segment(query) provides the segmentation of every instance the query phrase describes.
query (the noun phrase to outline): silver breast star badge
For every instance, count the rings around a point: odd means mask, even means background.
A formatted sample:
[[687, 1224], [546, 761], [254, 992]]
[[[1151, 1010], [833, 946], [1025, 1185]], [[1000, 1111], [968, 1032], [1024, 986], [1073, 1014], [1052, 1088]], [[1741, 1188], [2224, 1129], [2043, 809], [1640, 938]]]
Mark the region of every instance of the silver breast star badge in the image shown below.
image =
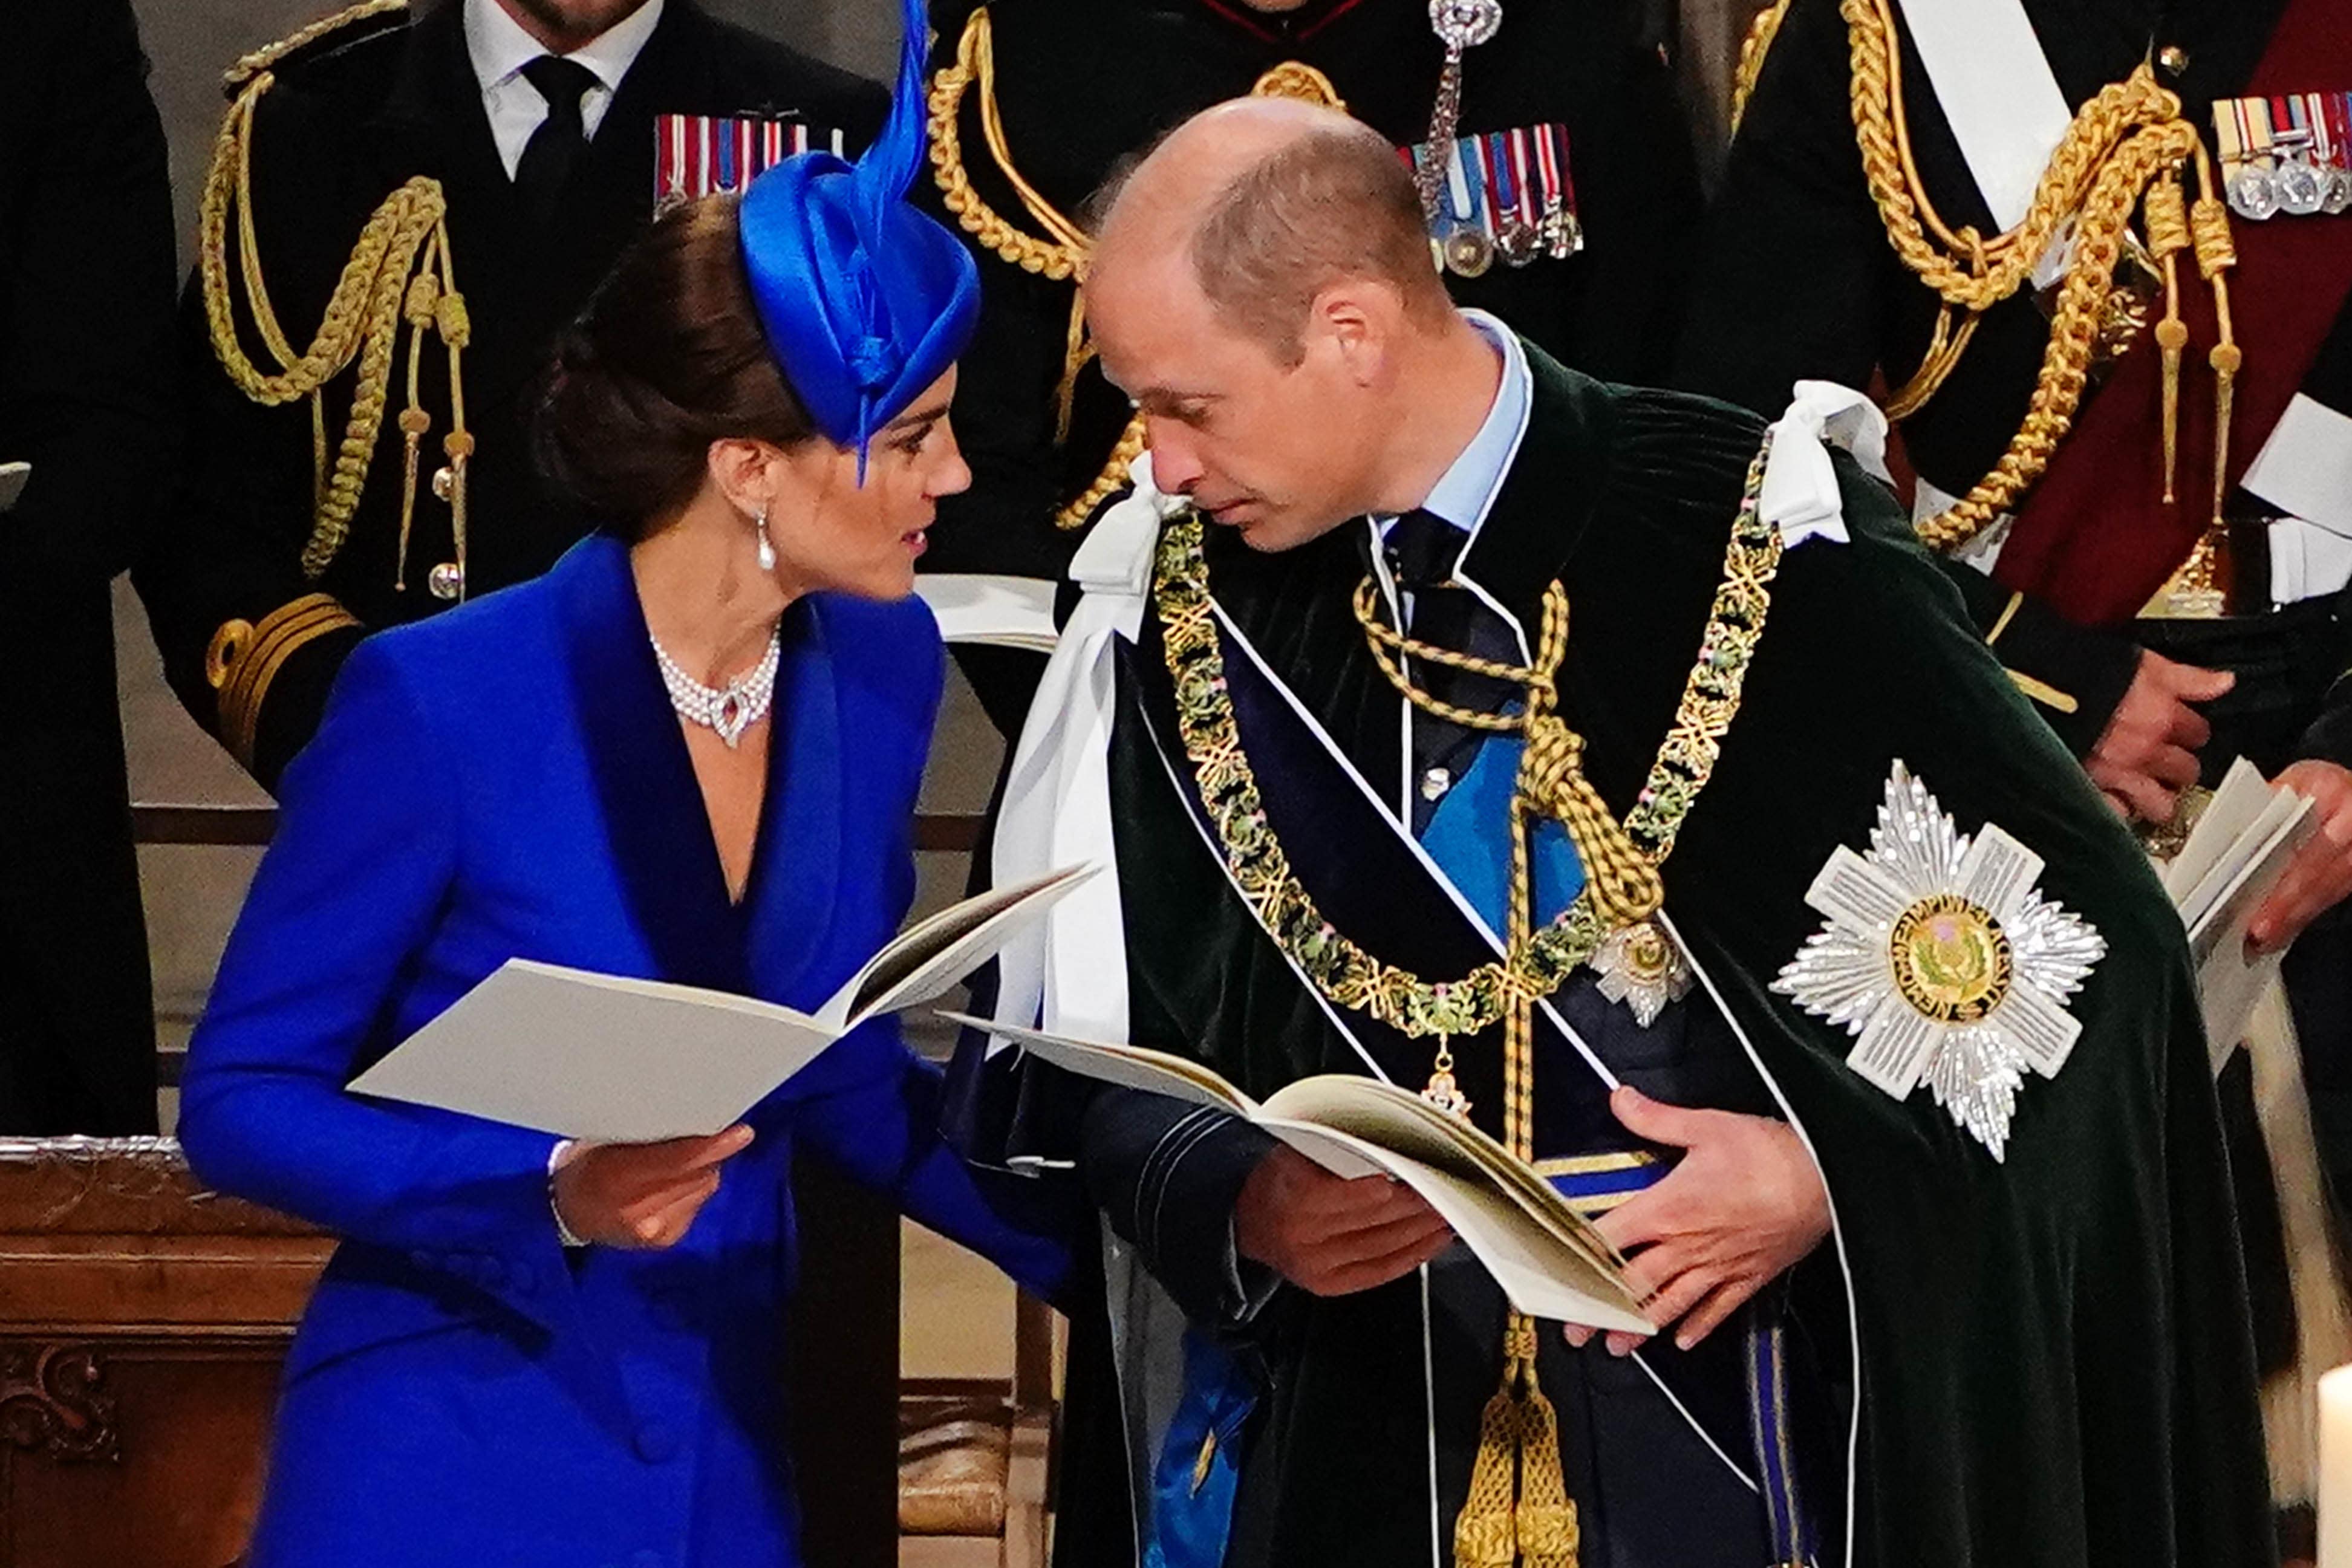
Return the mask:
[[2034, 884], [2044, 862], [1998, 826], [1989, 824], [1973, 838], [1959, 833], [1931, 794], [1896, 761], [1865, 854], [1839, 845], [1807, 894], [1808, 904], [1828, 917], [1770, 988], [1857, 1038], [1847, 1061], [1863, 1078], [1900, 1101], [1924, 1079], [1955, 1122], [2001, 1159], [2026, 1070], [2054, 1077], [2082, 1029], [2064, 1005], [2105, 953], [2105, 941], [2088, 923], [2042, 897]]

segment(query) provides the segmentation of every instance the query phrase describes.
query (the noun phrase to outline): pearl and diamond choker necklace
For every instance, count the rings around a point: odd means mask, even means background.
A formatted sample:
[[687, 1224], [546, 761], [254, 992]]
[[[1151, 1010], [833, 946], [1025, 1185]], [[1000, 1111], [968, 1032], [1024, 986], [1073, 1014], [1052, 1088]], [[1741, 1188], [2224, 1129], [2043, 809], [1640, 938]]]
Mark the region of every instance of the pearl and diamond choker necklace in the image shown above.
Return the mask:
[[687, 673], [656, 638], [649, 637], [666, 688], [675, 711], [686, 721], [713, 729], [730, 750], [738, 747], [742, 732], [770, 713], [781, 657], [781, 623], [772, 632], [766, 651], [758, 664], [720, 688], [703, 684]]

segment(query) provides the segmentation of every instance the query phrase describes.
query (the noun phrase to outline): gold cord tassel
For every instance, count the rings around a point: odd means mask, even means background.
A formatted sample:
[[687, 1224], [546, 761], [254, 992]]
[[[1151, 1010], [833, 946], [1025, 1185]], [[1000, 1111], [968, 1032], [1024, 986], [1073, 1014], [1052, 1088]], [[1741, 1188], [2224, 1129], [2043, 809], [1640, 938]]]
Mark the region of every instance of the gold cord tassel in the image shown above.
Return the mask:
[[2197, 159], [2201, 190], [2189, 215], [2200, 271], [2213, 291], [2219, 340], [2208, 357], [2215, 378], [2214, 463], [2211, 528], [2222, 528], [2230, 453], [2235, 377], [2242, 366], [2242, 354], [2234, 339], [2226, 273], [2237, 261], [2226, 206], [2215, 194], [2210, 162], [2200, 145]]
[[2185, 198], [2176, 174], [2168, 172], [2150, 187], [2145, 206], [2150, 252], [2160, 260], [2165, 277], [2166, 314], [2153, 330], [2161, 362], [2163, 502], [2174, 505], [2178, 449], [2179, 373], [2189, 334], [2179, 310], [2178, 255], [2192, 243]]
[[1575, 1502], [1567, 1496], [1555, 1409], [1540, 1387], [1536, 1363], [1537, 1326], [1531, 1319], [1513, 1312], [1506, 1329], [1506, 1360], [1501, 1383], [1482, 1411], [1479, 1445], [1467, 1500], [1454, 1524], [1454, 1568], [1512, 1568], [1515, 1558], [1527, 1568], [1577, 1568], [1580, 1546], [1580, 1524]]

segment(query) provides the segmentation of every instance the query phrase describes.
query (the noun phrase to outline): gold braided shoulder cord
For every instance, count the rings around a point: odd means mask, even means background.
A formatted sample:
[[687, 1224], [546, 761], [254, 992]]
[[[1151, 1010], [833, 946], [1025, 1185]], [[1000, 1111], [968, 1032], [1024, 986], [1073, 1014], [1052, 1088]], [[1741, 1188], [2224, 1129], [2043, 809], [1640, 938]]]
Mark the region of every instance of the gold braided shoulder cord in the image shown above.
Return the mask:
[[[2015, 228], [1991, 237], [1947, 225], [1926, 191], [1913, 157], [1890, 0], [1841, 0], [1849, 32], [1853, 117], [1866, 183], [1895, 254], [1943, 305], [1927, 354], [1914, 377], [1887, 401], [1890, 418], [1907, 418], [1934, 395], [1964, 354], [1981, 313], [2029, 285], [2035, 267], [2070, 221], [2075, 225], [2074, 246], [2029, 413], [1993, 469], [1951, 508], [1919, 524], [1920, 537], [1934, 549], [1953, 549], [1977, 537], [2037, 481], [2071, 426], [2100, 343], [2132, 214], [2148, 197], [2151, 251], [2166, 265], [2168, 322], [2179, 323], [2173, 254], [2194, 243], [2200, 268], [2220, 297], [2223, 335], [2211, 361], [2224, 407], [2238, 358], [2227, 327], [2226, 287], [2219, 274], [2235, 260], [2195, 129], [2181, 118], [2179, 97], [2158, 86], [2148, 65], [2105, 89], [2079, 111], [2045, 169], [2025, 217]], [[2167, 224], [2159, 210], [2193, 159], [2204, 183], [2190, 225]], [[2166, 444], [2172, 445], [2179, 344], [2168, 350]]]
[[[1071, 281], [1074, 287], [1064, 371], [1056, 390], [1056, 443], [1068, 440], [1078, 376], [1095, 353], [1087, 337], [1083, 282], [1092, 238], [1052, 205], [1016, 169], [1005, 140], [994, 89], [992, 26], [986, 5], [974, 8], [959, 40], [957, 62], [937, 73], [929, 91], [928, 132], [934, 179], [947, 209], [981, 246], [1010, 264], [1055, 281]], [[960, 120], [964, 98], [977, 82], [982, 138], [997, 168], [1012, 186], [1030, 216], [1049, 237], [1040, 238], [1024, 232], [997, 213], [971, 185], [963, 160]], [[1054, 526], [1066, 531], [1083, 527], [1100, 505], [1127, 483], [1128, 467], [1145, 447], [1145, 429], [1140, 414], [1131, 418], [1102, 469], [1082, 493], [1055, 514]]]
[[[948, 212], [987, 251], [1031, 274], [1074, 284], [1063, 373], [1055, 390], [1057, 444], [1069, 438], [1078, 376], [1096, 354], [1087, 333], [1083, 284], [1092, 248], [1092, 236], [1056, 208], [1021, 173], [1011, 154], [995, 92], [992, 24], [986, 5], [973, 9], [959, 39], [957, 61], [935, 75], [928, 97], [928, 136], [935, 182]], [[1130, 418], [1094, 481], [1054, 515], [1054, 526], [1067, 532], [1084, 527], [1107, 499], [1128, 484], [1129, 468], [1146, 447], [1146, 424], [1139, 413]], [[961, 119], [964, 101], [976, 87], [981, 133], [991, 158], [1044, 236], [1029, 234], [997, 212], [972, 185], [964, 161]], [[1296, 98], [1343, 110], [1346, 107], [1326, 75], [1300, 62], [1287, 62], [1264, 73], [1252, 95]]]
[[[1750, 465], [1699, 654], [1645, 786], [1621, 826], [1580, 768], [1583, 743], [1557, 714], [1557, 673], [1568, 646], [1569, 599], [1557, 580], [1547, 588], [1536, 658], [1526, 667], [1483, 660], [1415, 641], [1381, 625], [1370, 580], [1356, 591], [1355, 609], [1382, 674], [1416, 706], [1477, 729], [1522, 734], [1524, 744], [1510, 817], [1512, 869], [1506, 956], [1455, 982], [1429, 983], [1365, 952], [1322, 917], [1270, 828], [1230, 699], [1197, 516], [1171, 523], [1161, 538], [1154, 590], [1184, 747], [1234, 883], [1262, 925], [1302, 973], [1332, 1001], [1438, 1043], [1427, 1098], [1459, 1114], [1470, 1109], [1454, 1081], [1449, 1037], [1505, 1022], [1505, 1145], [1521, 1160], [1533, 1160], [1534, 1008], [1614, 930], [1649, 920], [1664, 899], [1658, 870], [1714, 768], [1763, 630], [1783, 542], [1778, 529], [1760, 521], [1759, 501], [1769, 436]], [[1538, 1325], [1516, 1311], [1506, 1321], [1501, 1384], [1485, 1406], [1467, 1499], [1454, 1525], [1455, 1568], [1576, 1568], [1581, 1541], [1578, 1511], [1567, 1492], [1555, 1413], [1537, 1374]], [[1563, 821], [1588, 872], [1586, 885], [1555, 922], [1534, 925], [1530, 830], [1544, 816]], [[1517, 685], [1526, 693], [1520, 713], [1491, 715], [1441, 702], [1412, 684], [1399, 657], [1425, 659]]]
[[1779, 0], [1756, 13], [1742, 38], [1734, 71], [1729, 122], [1731, 131], [1736, 134], [1762, 69], [1769, 49], [1785, 17], [1790, 0]]
[[[315, 520], [301, 557], [305, 576], [316, 580], [341, 549], [362, 494], [387, 404], [398, 331], [404, 317], [412, 329], [407, 406], [398, 420], [406, 442], [408, 488], [404, 499], [400, 544], [404, 568], [421, 441], [430, 423], [419, 402], [418, 355], [429, 329], [447, 350], [453, 424], [442, 445], [450, 461], [453, 526], [461, 575], [465, 552], [465, 479], [474, 443], [465, 423], [461, 356], [471, 332], [464, 300], [456, 288], [445, 199], [438, 182], [415, 177], [392, 193], [365, 224], [309, 347], [298, 353], [281, 326], [263, 280], [255, 224], [251, 156], [256, 108], [276, 81], [268, 64], [350, 21], [405, 8], [391, 0], [371, 0], [240, 61], [229, 77], [242, 85], [216, 141], [200, 205], [199, 267], [209, 332], [216, 357], [234, 384], [252, 401], [273, 406], [307, 397], [312, 403]], [[256, 331], [278, 368], [265, 372], [247, 357], [237, 332], [228, 260], [228, 224], [235, 210], [238, 270]], [[358, 372], [345, 428], [330, 463], [324, 402], [326, 386], [356, 362]]]

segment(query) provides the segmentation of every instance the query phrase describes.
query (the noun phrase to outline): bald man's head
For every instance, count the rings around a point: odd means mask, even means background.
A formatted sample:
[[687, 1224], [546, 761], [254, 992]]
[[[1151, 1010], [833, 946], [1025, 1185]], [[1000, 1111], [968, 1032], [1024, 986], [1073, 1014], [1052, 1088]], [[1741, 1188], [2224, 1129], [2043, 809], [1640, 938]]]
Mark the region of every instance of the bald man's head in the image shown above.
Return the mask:
[[1454, 311], [1432, 266], [1415, 190], [1392, 149], [1355, 120], [1296, 102], [1255, 99], [1219, 106], [1186, 122], [1152, 152], [1112, 194], [1086, 280], [1087, 312], [1103, 373], [1134, 401], [1145, 421], [1155, 482], [1263, 549], [1291, 549], [1414, 487], [1422, 446], [1452, 426], [1442, 404], [1479, 375], [1490, 402], [1496, 361], [1482, 337]]
[[1110, 192], [1095, 267], [1120, 267], [1124, 252], [1189, 257], [1192, 279], [1226, 325], [1264, 345], [1281, 364], [1298, 363], [1303, 325], [1317, 297], [1342, 281], [1371, 281], [1396, 291], [1409, 319], [1431, 326], [1445, 319], [1452, 308], [1432, 261], [1418, 192], [1394, 149], [1367, 125], [1335, 111], [1285, 99], [1244, 99], [1215, 107], [1180, 126]]

